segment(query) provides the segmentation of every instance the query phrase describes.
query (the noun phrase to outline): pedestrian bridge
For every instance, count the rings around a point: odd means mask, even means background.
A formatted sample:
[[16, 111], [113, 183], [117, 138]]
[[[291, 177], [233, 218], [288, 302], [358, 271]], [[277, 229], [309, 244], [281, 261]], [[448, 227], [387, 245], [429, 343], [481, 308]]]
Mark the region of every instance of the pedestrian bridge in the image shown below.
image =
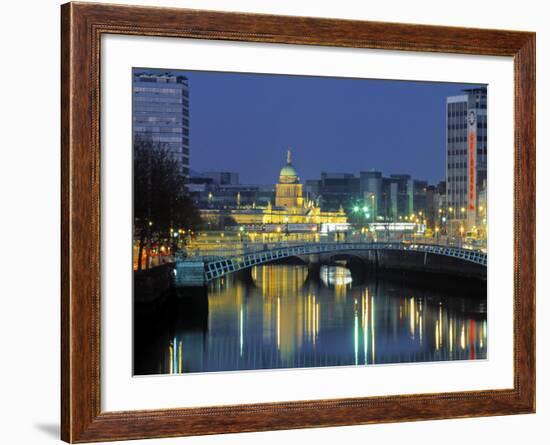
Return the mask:
[[292, 245], [284, 244], [275, 244], [265, 245], [260, 249], [254, 249], [234, 255], [216, 256], [197, 256], [177, 259], [175, 271], [177, 286], [187, 286], [204, 285], [213, 280], [241, 270], [291, 257], [298, 257], [302, 258], [314, 255], [337, 255], [342, 254], [367, 255], [374, 252], [377, 259], [379, 252], [391, 252], [400, 251], [404, 253], [416, 253], [417, 258], [419, 253], [425, 267], [429, 256], [435, 256], [459, 261], [472, 266], [486, 270], [487, 260], [487, 255], [481, 251], [440, 245], [415, 243], [387, 242], [341, 242], [339, 243], [312, 243]]

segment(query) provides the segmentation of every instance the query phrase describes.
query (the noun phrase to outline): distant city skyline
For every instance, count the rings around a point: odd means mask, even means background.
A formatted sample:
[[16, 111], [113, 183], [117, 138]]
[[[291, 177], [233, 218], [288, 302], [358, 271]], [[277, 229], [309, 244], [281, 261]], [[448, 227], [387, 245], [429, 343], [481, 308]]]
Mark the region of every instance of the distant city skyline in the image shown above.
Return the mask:
[[[332, 175], [343, 174], [351, 174], [358, 178], [361, 172], [368, 172], [373, 171], [380, 172], [384, 177], [388, 177], [392, 175], [409, 175], [414, 180], [424, 180], [430, 183], [430, 185], [436, 185], [441, 181], [445, 181], [445, 177], [442, 178], [436, 181], [430, 181], [423, 177], [417, 177], [406, 171], [383, 171], [374, 169], [351, 171], [339, 171], [327, 169], [319, 171], [318, 176], [306, 177], [301, 175], [298, 167], [296, 167], [297, 172], [300, 176], [300, 181], [304, 183], [309, 180], [317, 180], [324, 174]], [[278, 178], [278, 171], [284, 163], [284, 160], [279, 166], [273, 180], [269, 177], [265, 178], [261, 181], [257, 182], [245, 181], [241, 180], [243, 176], [241, 171], [223, 169], [215, 170], [209, 170], [199, 171], [192, 168], [190, 170], [190, 175], [211, 175], [213, 171], [221, 173], [234, 173], [238, 174], [239, 180], [239, 184], [246, 185], [269, 186], [274, 186], [274, 185]], [[292, 165], [296, 166], [294, 161]]]
[[405, 174], [435, 184], [445, 179], [446, 97], [458, 94], [464, 89], [481, 85], [473, 84], [385, 80], [197, 71], [143, 68], [139, 70], [161, 73], [166, 72], [187, 77], [189, 86], [190, 154], [190, 169], [197, 172], [212, 171], [229, 171], [239, 173], [241, 183], [268, 184], [275, 182], [281, 166], [285, 162], [287, 149], [292, 149], [293, 162], [302, 181], [319, 178], [322, 172], [358, 174], [362, 171], [376, 170], [386, 174]]

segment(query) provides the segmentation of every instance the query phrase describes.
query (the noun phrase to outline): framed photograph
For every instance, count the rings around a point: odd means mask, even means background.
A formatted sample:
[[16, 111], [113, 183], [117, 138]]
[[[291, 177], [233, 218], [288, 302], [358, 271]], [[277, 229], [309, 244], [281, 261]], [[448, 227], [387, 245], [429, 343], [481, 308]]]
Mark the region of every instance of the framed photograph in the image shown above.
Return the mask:
[[62, 439], [70, 443], [528, 413], [535, 412], [535, 33], [101, 4], [68, 3], [62, 6], [62, 269]]

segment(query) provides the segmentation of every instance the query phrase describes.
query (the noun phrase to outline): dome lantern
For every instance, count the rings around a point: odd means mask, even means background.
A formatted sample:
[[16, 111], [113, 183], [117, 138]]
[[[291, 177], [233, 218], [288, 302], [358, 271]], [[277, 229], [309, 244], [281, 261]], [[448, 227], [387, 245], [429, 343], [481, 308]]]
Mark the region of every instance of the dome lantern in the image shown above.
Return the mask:
[[291, 159], [291, 150], [289, 149], [287, 153], [287, 161], [286, 165], [284, 165], [280, 171], [279, 179], [279, 183], [286, 184], [298, 183], [299, 179], [296, 171], [292, 164]]

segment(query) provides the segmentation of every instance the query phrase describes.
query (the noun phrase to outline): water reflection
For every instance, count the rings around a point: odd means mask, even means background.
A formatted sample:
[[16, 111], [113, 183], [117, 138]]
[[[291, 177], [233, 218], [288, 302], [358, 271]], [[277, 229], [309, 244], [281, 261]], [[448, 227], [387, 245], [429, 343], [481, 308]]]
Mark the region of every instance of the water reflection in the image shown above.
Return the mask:
[[292, 265], [267, 265], [252, 268], [248, 275], [231, 275], [210, 284], [205, 295], [181, 295], [168, 301], [156, 315], [149, 314], [136, 318], [135, 343], [135, 374], [173, 373], [374, 364], [486, 358], [487, 334], [485, 296], [474, 297], [406, 285], [387, 279], [355, 279], [348, 268], [341, 266], [322, 266], [320, 270], [309, 274], [307, 267]]

